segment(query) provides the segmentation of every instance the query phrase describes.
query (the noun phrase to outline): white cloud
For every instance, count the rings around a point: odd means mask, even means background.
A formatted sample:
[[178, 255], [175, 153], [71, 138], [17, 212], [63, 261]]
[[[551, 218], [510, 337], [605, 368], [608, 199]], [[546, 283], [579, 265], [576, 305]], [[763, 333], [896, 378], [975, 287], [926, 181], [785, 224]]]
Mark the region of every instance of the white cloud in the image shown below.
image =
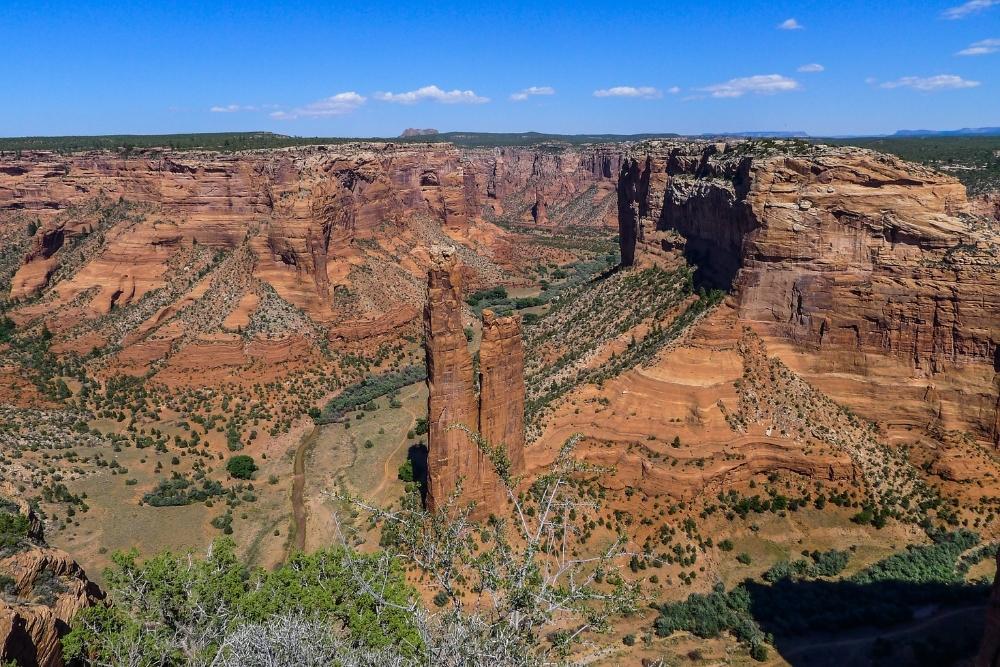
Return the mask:
[[1000, 51], [1000, 39], [986, 39], [974, 43], [965, 49], [960, 51], [955, 55], [964, 56], [974, 56], [991, 54]]
[[510, 100], [515, 101], [526, 101], [530, 96], [541, 95], [546, 96], [555, 94], [554, 88], [547, 86], [532, 86], [514, 93], [510, 95]]
[[772, 94], [797, 90], [801, 86], [796, 80], [776, 74], [758, 75], [732, 79], [726, 82], [705, 87], [700, 89], [716, 98], [734, 98], [741, 97], [746, 94]]
[[427, 100], [448, 104], [464, 103], [477, 104], [489, 102], [489, 98], [479, 96], [473, 90], [459, 90], [445, 91], [435, 85], [429, 85], [413, 91], [400, 93], [384, 92], [378, 92], [373, 96], [381, 101], [404, 104], [412, 104]]
[[800, 66], [796, 70], [801, 73], [817, 73], [825, 71], [825, 67], [823, 65], [816, 63], [811, 63]]
[[971, 15], [977, 14], [989, 8], [1000, 4], [1000, 0], [970, 0], [961, 5], [947, 9], [942, 14], [945, 19], [954, 20], [962, 19]]
[[777, 28], [783, 30], [797, 30], [804, 29], [804, 26], [799, 23], [795, 18], [789, 18], [782, 22], [783, 23], [778, 24]]
[[257, 107], [250, 105], [245, 105], [231, 104], [229, 105], [220, 105], [212, 106], [208, 111], [215, 113], [231, 113], [249, 111], [256, 111]]
[[673, 86], [669, 88], [668, 87], [667, 92], [670, 94], [675, 95], [681, 92], [681, 88], [677, 86]]
[[662, 93], [658, 89], [648, 86], [635, 87], [631, 86], [617, 86], [609, 88], [597, 90], [593, 92], [593, 96], [598, 97], [626, 97], [631, 98], [654, 99], [662, 97]]
[[290, 120], [303, 117], [312, 118], [345, 115], [355, 110], [365, 103], [366, 98], [353, 91], [340, 93], [289, 111], [276, 111], [269, 114], [272, 118], [283, 120]]
[[897, 80], [882, 83], [881, 87], [886, 89], [909, 88], [920, 91], [929, 92], [942, 90], [971, 88], [979, 86], [981, 82], [968, 80], [955, 75], [938, 75], [930, 77], [903, 77]]

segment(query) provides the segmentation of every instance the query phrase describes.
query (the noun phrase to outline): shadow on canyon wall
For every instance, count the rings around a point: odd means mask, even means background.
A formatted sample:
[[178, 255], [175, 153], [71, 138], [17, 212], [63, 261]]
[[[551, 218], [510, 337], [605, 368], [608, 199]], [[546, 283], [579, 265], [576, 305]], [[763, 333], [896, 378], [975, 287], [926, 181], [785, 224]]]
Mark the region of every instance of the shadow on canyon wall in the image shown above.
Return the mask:
[[983, 632], [989, 586], [984, 584], [915, 583], [900, 581], [885, 581], [864, 584], [848, 581], [802, 580], [785, 579], [771, 585], [749, 581], [743, 584], [751, 598], [751, 614], [762, 629], [773, 636], [775, 649], [788, 663], [796, 667], [821, 667], [847, 665], [937, 666], [963, 664], [975, 656]]

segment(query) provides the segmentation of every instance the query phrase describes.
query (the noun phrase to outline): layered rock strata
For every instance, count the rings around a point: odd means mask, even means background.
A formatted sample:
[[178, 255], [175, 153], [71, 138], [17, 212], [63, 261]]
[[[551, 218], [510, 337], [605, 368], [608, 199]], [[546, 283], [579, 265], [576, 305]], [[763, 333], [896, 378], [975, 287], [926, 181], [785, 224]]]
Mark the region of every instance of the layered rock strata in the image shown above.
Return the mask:
[[482, 315], [483, 323], [483, 332], [480, 350], [480, 383], [479, 416], [480, 432], [484, 439], [494, 447], [504, 446], [513, 473], [518, 474], [524, 470], [524, 411], [525, 395], [524, 372], [524, 350], [519, 319], [515, 317], [499, 317], [489, 310], [484, 310]]
[[967, 385], [961, 396], [942, 395], [955, 428], [970, 427], [982, 439], [995, 439], [997, 413], [994, 377], [1000, 366], [1000, 235], [990, 222], [970, 215], [964, 187], [952, 177], [888, 156], [861, 149], [819, 147], [797, 144], [671, 144], [655, 142], [634, 148], [622, 166], [618, 188], [622, 264], [657, 262], [660, 256], [679, 253], [696, 267], [695, 278], [702, 286], [731, 289], [739, 318], [766, 332], [823, 355], [831, 371], [871, 364], [867, 354], [889, 357], [916, 377], [932, 378], [943, 373], [961, 376]]
[[475, 396], [472, 358], [469, 351], [462, 320], [462, 268], [455, 253], [447, 247], [434, 247], [432, 251], [432, 267], [428, 274], [428, 290], [424, 316], [424, 325], [428, 389], [428, 482], [427, 505], [432, 510], [442, 507], [461, 482], [461, 504], [476, 503], [475, 516], [485, 516], [504, 500], [505, 493], [494, 464], [471, 435], [478, 432], [489, 446], [505, 448], [515, 475], [523, 471], [523, 418], [524, 406], [523, 351], [518, 320], [484, 311], [483, 340], [480, 353], [481, 393]]

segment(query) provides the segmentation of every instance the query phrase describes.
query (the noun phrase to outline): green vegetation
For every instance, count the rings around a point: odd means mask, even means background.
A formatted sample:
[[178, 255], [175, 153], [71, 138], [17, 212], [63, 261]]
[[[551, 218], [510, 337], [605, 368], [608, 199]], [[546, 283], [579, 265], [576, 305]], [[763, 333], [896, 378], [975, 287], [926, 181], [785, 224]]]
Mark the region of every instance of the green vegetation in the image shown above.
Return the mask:
[[155, 507], [188, 505], [197, 502], [203, 502], [213, 497], [224, 495], [226, 491], [218, 481], [203, 478], [200, 485], [188, 477], [175, 472], [170, 479], [162, 479], [154, 490], [144, 495], [141, 502]]
[[[234, 657], [246, 647], [234, 639], [246, 636], [245, 628], [256, 624], [299, 627], [304, 618], [341, 637], [347, 650], [375, 650], [390, 647], [404, 657], [414, 656], [423, 645], [408, 609], [414, 596], [398, 567], [387, 564], [376, 556], [351, 553], [341, 549], [322, 550], [308, 555], [299, 553], [275, 570], [249, 569], [237, 559], [234, 542], [220, 539], [203, 558], [165, 552], [139, 564], [136, 552], [114, 554], [112, 567], [104, 573], [109, 594], [117, 603], [109, 608], [102, 605], [81, 611], [63, 644], [66, 657], [101, 664], [115, 663], [114, 657], [123, 646], [130, 646], [137, 656], [135, 664], [175, 665], [198, 664], [244, 664]], [[369, 588], [369, 580], [377, 581], [377, 588]]]
[[961, 582], [964, 578], [963, 573], [957, 570], [959, 555], [980, 544], [980, 536], [965, 529], [952, 532], [931, 532], [932, 544], [919, 546], [909, 545], [905, 551], [897, 553], [863, 570], [852, 577], [852, 581], [863, 584], [884, 581], [898, 581], [916, 583], [938, 582], [942, 583]]
[[793, 561], [781, 561], [770, 568], [763, 575], [764, 580], [773, 583], [788, 578], [801, 578], [832, 577], [841, 573], [846, 567], [849, 560], [849, 552], [836, 549], [822, 552], [814, 551], [806, 554], [811, 561], [804, 558]]
[[965, 560], [959, 557], [979, 544], [979, 536], [966, 530], [932, 533], [933, 544], [909, 547], [878, 562], [845, 580], [806, 579], [810, 577], [833, 577], [843, 571], [848, 561], [848, 551], [810, 552], [807, 559], [776, 564], [763, 576], [767, 584], [747, 580], [727, 593], [719, 586], [708, 596], [693, 594], [684, 602], [665, 604], [658, 607], [661, 613], [654, 626], [658, 634], [667, 635], [678, 630], [687, 630], [699, 636], [715, 636], [723, 630], [729, 630], [754, 652], [764, 634], [791, 637], [813, 632], [834, 632], [866, 626], [885, 627], [912, 620], [915, 609], [925, 605], [962, 604], [982, 600], [989, 588], [984, 584], [969, 584], [964, 581]]
[[679, 631], [686, 631], [702, 638], [717, 637], [725, 631], [731, 632], [737, 639], [749, 646], [751, 656], [760, 662], [768, 658], [768, 644], [772, 641], [754, 620], [751, 614], [751, 599], [745, 587], [738, 587], [727, 593], [719, 583], [710, 594], [691, 594], [686, 601], [665, 604], [658, 607], [660, 614], [653, 625], [657, 635], [665, 637]]
[[0, 504], [0, 556], [19, 550], [27, 538], [30, 525], [27, 517], [19, 513], [15, 507], [13, 511], [8, 511], [5, 504]]
[[413, 137], [367, 138], [296, 137], [265, 132], [233, 132], [154, 135], [120, 135], [0, 138], [0, 151], [48, 150], [66, 153], [95, 150], [112, 150], [128, 155], [140, 150], [161, 149], [226, 151], [281, 148], [304, 145], [341, 144], [363, 141], [391, 141], [395, 143], [441, 143], [446, 142], [469, 147], [528, 146], [548, 143], [573, 145], [676, 137], [676, 134], [648, 134], [626, 135], [602, 134], [561, 135], [532, 132], [520, 133], [481, 133], [453, 132]]
[[226, 465], [227, 470], [231, 476], [238, 479], [247, 480], [251, 479], [254, 473], [259, 469], [253, 458], [247, 455], [237, 455], [229, 459]]
[[314, 421], [321, 424], [338, 421], [347, 413], [365, 406], [376, 399], [396, 391], [408, 385], [424, 380], [426, 376], [426, 370], [423, 366], [413, 365], [402, 368], [398, 371], [392, 371], [378, 375], [373, 375], [345, 388], [341, 393], [330, 401], [324, 408], [320, 417]]
[[468, 296], [466, 299], [467, 304], [474, 307], [479, 305], [482, 301], [494, 301], [507, 299], [508, 295], [507, 290], [501, 286], [492, 288], [479, 290]]

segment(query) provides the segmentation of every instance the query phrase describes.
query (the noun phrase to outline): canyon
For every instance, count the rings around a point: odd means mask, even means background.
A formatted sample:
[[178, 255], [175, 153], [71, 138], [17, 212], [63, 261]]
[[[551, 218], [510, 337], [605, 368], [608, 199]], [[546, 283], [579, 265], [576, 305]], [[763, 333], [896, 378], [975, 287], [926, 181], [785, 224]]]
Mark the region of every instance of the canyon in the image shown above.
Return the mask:
[[[1000, 233], [991, 198], [969, 202], [963, 186], [950, 176], [874, 151], [787, 141], [675, 141], [466, 149], [446, 144], [353, 143], [234, 153], [159, 151], [60, 154], [28, 151], [0, 158], [0, 279], [17, 344], [0, 342], [0, 393], [12, 440], [33, 438], [34, 447], [0, 459], [4, 479], [33, 489], [68, 484], [70, 496], [94, 480], [113, 480], [98, 454], [158, 438], [155, 450], [111, 455], [145, 482], [174, 471], [205, 474], [203, 461], [221, 460], [239, 445], [282, 480], [286, 455], [314, 409], [364, 379], [414, 366], [427, 368], [427, 507], [442, 508], [461, 481], [461, 502], [476, 502], [475, 519], [502, 507], [507, 495], [484, 451], [459, 424], [502, 450], [514, 478], [542, 476], [568, 438], [580, 433], [578, 456], [599, 470], [600, 497], [627, 523], [634, 549], [657, 537], [655, 508], [711, 522], [713, 499], [781, 482], [828, 496], [854, 493], [852, 514], [870, 504], [877, 517], [898, 519], [891, 544], [918, 543], [916, 507], [935, 495], [955, 500], [957, 521], [973, 522], [985, 541], [1000, 538], [988, 499], [1000, 496], [996, 449], [1000, 444]], [[68, 519], [64, 501], [45, 499], [45, 512], [68, 521], [113, 523], [118, 502], [143, 505], [139, 492], [90, 515]], [[74, 608], [54, 611], [63, 624], [77, 607], [100, 601], [77, 566], [66, 561], [58, 575], [76, 579]], [[284, 553], [278, 515], [268, 516], [245, 542]], [[847, 520], [840, 526], [815, 528], [837, 546], [879, 539]], [[710, 576], [729, 577], [722, 554], [701, 542]], [[80, 446], [79, 458], [62, 461], [57, 454], [68, 441]], [[351, 421], [366, 423], [361, 413], [336, 416], [348, 440]], [[413, 428], [393, 452], [424, 444]], [[254, 489], [280, 506], [285, 487]], [[97, 543], [84, 542], [94, 562], [104, 562]], [[51, 629], [33, 643], [52, 652]], [[503, 286], [503, 297], [476, 295]], [[694, 589], [710, 591], [709, 574]]]

